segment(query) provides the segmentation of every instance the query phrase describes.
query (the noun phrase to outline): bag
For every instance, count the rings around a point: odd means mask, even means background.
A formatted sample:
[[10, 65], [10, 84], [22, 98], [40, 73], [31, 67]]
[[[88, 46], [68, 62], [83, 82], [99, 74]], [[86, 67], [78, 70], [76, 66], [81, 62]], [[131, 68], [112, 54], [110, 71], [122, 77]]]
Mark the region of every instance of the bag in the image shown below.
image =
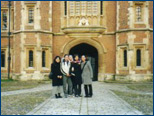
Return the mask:
[[87, 63], [87, 61], [86, 61], [82, 69], [81, 70], [81, 75], [82, 73], [84, 68]]
[[52, 79], [53, 74], [54, 73], [50, 72], [49, 77], [49, 79]]

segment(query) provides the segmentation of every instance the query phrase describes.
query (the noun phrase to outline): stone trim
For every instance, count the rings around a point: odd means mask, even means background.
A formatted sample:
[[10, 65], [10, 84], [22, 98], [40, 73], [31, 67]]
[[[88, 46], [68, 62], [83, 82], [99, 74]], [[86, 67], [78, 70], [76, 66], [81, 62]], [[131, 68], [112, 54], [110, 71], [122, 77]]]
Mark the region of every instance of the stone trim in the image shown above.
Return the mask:
[[40, 33], [53, 34], [53, 32], [40, 30], [23, 30], [25, 31], [20, 30], [18, 31], [14, 31], [13, 34], [24, 33]]
[[133, 28], [135, 29], [124, 29], [116, 31], [115, 33], [127, 32], [134, 31], [149, 31], [153, 32], [153, 29], [151, 28], [137, 28], [139, 29]]

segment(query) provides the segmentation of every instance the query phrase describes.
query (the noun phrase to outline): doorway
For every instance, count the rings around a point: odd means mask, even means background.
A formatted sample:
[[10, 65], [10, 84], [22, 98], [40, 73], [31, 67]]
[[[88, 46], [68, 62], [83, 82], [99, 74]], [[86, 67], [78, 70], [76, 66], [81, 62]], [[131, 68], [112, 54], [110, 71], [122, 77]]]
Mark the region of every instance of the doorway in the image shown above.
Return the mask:
[[93, 76], [94, 74], [93, 81], [97, 81], [98, 79], [98, 52], [96, 48], [88, 44], [84, 43], [81, 44], [77, 45], [71, 48], [69, 52], [69, 54], [73, 55], [76, 54], [78, 54], [81, 58], [81, 55], [85, 55], [91, 63], [93, 71]]

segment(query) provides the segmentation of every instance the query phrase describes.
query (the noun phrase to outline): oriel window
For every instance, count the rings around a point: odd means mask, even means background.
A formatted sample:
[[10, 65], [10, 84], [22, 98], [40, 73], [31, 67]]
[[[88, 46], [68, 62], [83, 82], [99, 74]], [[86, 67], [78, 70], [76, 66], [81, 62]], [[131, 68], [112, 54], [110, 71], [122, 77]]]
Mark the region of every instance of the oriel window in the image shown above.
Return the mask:
[[140, 5], [136, 5], [136, 22], [141, 22], [142, 20], [142, 6]]
[[139, 49], [137, 49], [136, 54], [136, 66], [141, 66], [141, 50]]
[[[89, 15], [87, 16], [96, 15], [98, 14], [99, 7], [98, 9], [99, 2], [97, 1], [69, 1], [69, 12], [68, 12], [71, 16], [75, 15], [78, 16], [83, 15], [81, 16]], [[66, 6], [65, 4], [65, 13], [67, 11]], [[100, 2], [102, 5], [103, 7], [103, 4], [104, 3]], [[101, 13], [103, 13], [102, 11]]]
[[5, 52], [3, 51], [1, 51], [1, 67], [5, 67]]
[[29, 52], [29, 67], [33, 67], [33, 51], [31, 49]]
[[124, 50], [124, 67], [127, 67], [127, 50]]
[[42, 51], [42, 67], [46, 67], [46, 52], [44, 51]]
[[34, 8], [33, 7], [29, 7], [28, 12], [28, 23], [30, 24], [34, 23]]

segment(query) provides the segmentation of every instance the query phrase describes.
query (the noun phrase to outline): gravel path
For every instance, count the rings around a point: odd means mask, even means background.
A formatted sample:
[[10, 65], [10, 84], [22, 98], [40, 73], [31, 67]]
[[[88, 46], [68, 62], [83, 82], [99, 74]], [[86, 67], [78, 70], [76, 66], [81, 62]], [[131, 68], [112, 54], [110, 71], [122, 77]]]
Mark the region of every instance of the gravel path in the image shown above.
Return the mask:
[[27, 114], [28, 115], [69, 115], [142, 115], [142, 113], [132, 107], [127, 103], [112, 92], [110, 90], [112, 85], [106, 86], [106, 85], [99, 82], [94, 82], [93, 84], [93, 88], [94, 94], [92, 98], [83, 98], [85, 97], [76, 98], [72, 97], [59, 99], [51, 98], [50, 98], [43, 103]]

